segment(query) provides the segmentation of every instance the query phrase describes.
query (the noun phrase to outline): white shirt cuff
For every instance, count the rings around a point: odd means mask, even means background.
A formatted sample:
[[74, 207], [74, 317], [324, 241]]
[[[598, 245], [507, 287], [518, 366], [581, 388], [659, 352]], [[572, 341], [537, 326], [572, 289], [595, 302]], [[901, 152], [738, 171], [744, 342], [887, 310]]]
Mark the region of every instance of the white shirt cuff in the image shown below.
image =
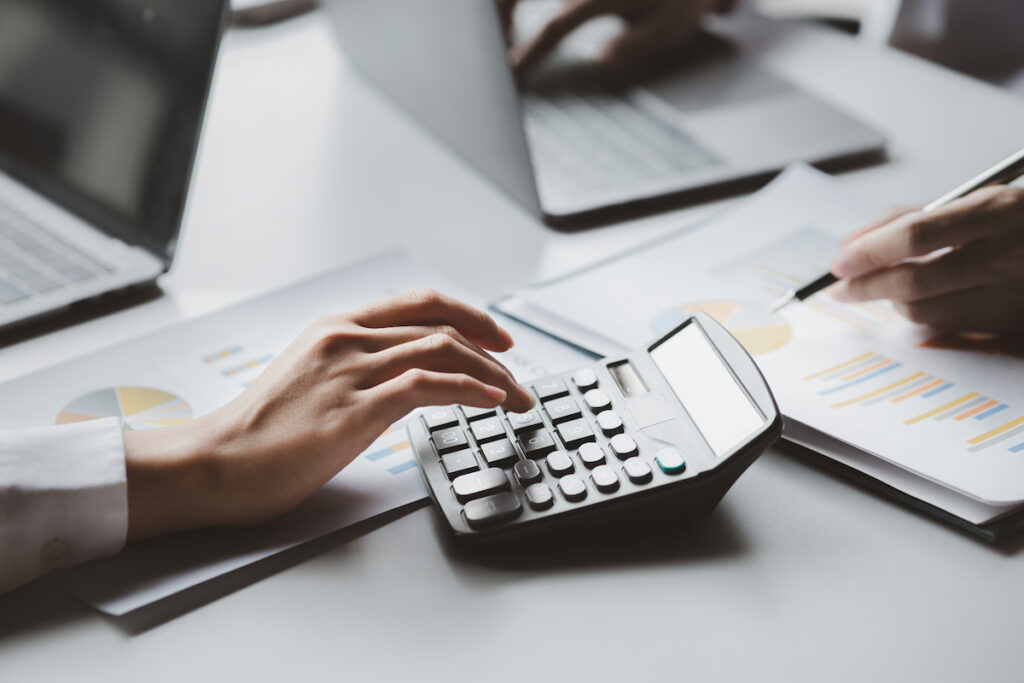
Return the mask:
[[125, 456], [121, 427], [117, 419], [109, 418], [57, 427], [0, 432], [0, 593], [28, 582], [50, 571], [118, 552], [126, 543], [128, 516]]

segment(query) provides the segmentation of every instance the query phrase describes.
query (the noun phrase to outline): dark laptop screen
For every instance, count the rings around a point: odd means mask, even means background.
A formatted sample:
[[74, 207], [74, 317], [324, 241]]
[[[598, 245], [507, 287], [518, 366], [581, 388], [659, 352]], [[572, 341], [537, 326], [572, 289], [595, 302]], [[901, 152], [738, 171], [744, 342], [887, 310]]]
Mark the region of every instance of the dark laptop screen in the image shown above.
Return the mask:
[[226, 0], [0, 0], [0, 169], [94, 224], [130, 243], [143, 246], [165, 260], [171, 257], [179, 228], [223, 18]]

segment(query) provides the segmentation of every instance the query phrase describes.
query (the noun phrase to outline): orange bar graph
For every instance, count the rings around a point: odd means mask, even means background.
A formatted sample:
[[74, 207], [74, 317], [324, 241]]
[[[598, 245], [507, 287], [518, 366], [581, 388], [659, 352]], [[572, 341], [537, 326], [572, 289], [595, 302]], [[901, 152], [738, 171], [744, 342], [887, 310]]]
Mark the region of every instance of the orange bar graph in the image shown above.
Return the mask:
[[914, 374], [882, 388], [852, 399], [831, 405], [832, 408], [838, 408], [843, 407], [876, 397], [913, 381], [925, 375], [925, 372], [918, 372]]
[[874, 352], [868, 352], [857, 357], [834, 366], [814, 374], [804, 377], [803, 380], [812, 380], [842, 369], [864, 360], [874, 355]]
[[997, 428], [969, 440], [969, 443], [973, 444], [977, 444], [1011, 429], [1019, 425], [1024, 424], [1024, 416], [1022, 416]]
[[893, 363], [893, 361], [886, 359], [855, 372], [842, 378], [842, 381], [848, 381], [868, 373], [872, 371]]
[[961, 421], [969, 418], [981, 412], [998, 404], [1000, 402], [996, 400], [990, 400], [955, 417], [956, 420]]
[[947, 404], [910, 419], [904, 421], [904, 424], [911, 425], [935, 416], [973, 399], [980, 395], [975, 392], [971, 392]]
[[906, 399], [925, 392], [942, 384], [946, 380], [938, 379], [934, 381], [900, 396], [891, 400], [894, 402], [900, 402]]

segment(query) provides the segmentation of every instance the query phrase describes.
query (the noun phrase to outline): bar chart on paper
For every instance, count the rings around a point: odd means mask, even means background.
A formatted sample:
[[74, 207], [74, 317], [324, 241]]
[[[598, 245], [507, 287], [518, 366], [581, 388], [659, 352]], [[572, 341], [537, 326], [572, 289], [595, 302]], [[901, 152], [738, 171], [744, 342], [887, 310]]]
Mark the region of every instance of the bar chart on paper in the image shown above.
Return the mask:
[[407, 437], [405, 427], [405, 420], [401, 420], [393, 425], [367, 449], [361, 457], [370, 462], [379, 464], [387, 470], [391, 475], [399, 475], [417, 468], [418, 466], [412, 452], [411, 445]]
[[[976, 387], [967, 386], [930, 371], [911, 367], [899, 360], [868, 351], [807, 375], [803, 379], [830, 409], [838, 411], [869, 411], [874, 421], [897, 425], [901, 428], [941, 432], [942, 437], [950, 439], [967, 455], [998, 450], [1024, 454], [1024, 411], [1001, 398]], [[864, 417], [863, 412], [859, 412], [855, 417]]]

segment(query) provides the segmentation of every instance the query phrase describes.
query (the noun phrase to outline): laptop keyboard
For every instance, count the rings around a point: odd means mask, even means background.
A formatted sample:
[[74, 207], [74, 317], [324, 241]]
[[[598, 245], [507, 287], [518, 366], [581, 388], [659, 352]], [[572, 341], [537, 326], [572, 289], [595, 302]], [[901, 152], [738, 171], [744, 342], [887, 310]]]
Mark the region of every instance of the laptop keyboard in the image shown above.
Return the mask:
[[626, 96], [595, 92], [561, 90], [550, 94], [531, 93], [524, 96], [525, 125], [539, 181], [569, 195], [578, 195], [610, 187], [616, 187], [680, 174], [718, 163], [718, 159], [678, 127], [667, 122]]
[[91, 280], [102, 274], [113, 272], [113, 268], [95, 259], [38, 225], [8, 210], [0, 209], [0, 306], [12, 305], [74, 285]]

